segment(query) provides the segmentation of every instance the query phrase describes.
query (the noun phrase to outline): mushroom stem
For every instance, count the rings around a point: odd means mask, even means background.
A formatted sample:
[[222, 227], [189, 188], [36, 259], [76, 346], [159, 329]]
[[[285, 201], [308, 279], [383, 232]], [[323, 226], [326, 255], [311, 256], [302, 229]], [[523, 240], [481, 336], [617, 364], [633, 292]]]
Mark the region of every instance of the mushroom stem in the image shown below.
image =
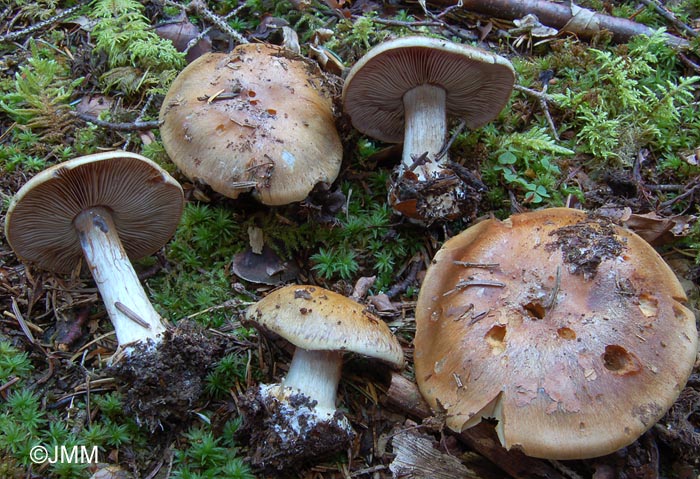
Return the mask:
[[[403, 99], [405, 114], [405, 122], [404, 145], [402, 163], [404, 170], [413, 170], [418, 177], [418, 181], [424, 181], [438, 177], [441, 169], [434, 159], [443, 147], [447, 131], [446, 104], [446, 93], [443, 88], [426, 84], [414, 88], [405, 93]], [[426, 161], [416, 167], [413, 166], [420, 157], [427, 153]], [[447, 155], [443, 158], [447, 161]]]
[[312, 351], [297, 347], [293, 356], [288, 373], [283, 381], [282, 386], [297, 389], [311, 399], [317, 401], [316, 409], [320, 412], [326, 412], [331, 415], [335, 412], [335, 405], [337, 389], [341, 374], [342, 362], [342, 353], [337, 351]]
[[74, 219], [73, 224], [78, 234], [84, 255], [99, 290], [116, 333], [119, 345], [124, 346], [141, 341], [153, 340], [154, 343], [160, 342], [165, 327], [160, 317], [151, 304], [120, 241], [110, 210], [103, 207], [93, 207], [82, 212]]

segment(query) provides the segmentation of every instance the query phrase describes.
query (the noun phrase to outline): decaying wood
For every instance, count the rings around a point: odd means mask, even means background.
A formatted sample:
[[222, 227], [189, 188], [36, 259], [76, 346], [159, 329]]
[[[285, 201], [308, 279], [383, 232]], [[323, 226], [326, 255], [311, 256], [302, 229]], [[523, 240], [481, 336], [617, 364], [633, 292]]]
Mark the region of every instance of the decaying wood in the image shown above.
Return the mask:
[[[540, 22], [544, 25], [575, 34], [582, 38], [591, 38], [603, 30], [610, 31], [613, 41], [623, 43], [629, 41], [631, 37], [642, 34], [651, 35], [655, 30], [647, 26], [624, 18], [614, 17], [579, 7], [571, 2], [556, 3], [543, 0], [461, 0], [462, 9], [477, 13], [510, 20], [521, 18], [528, 14], [536, 15]], [[688, 48], [689, 42], [682, 38], [667, 34], [667, 40], [670, 45], [681, 48]], [[442, 7], [448, 7], [458, 4], [457, 0], [435, 0], [429, 3]]]
[[[482, 422], [482, 423], [457, 435], [468, 447], [482, 455], [495, 465], [515, 479], [535, 479], [539, 478], [556, 479], [564, 479], [564, 476], [545, 461], [527, 456], [516, 450], [507, 450], [502, 447], [495, 433], [493, 426]], [[416, 384], [398, 373], [393, 373], [391, 383], [384, 400], [387, 405], [397, 409], [417, 419], [427, 419], [432, 413], [429, 406], [423, 399]]]
[[414, 428], [395, 434], [392, 444], [395, 457], [389, 467], [394, 476], [407, 479], [443, 479], [466, 478], [480, 478], [477, 474], [468, 468], [456, 457], [443, 453], [436, 448], [437, 441], [431, 436], [417, 432]]

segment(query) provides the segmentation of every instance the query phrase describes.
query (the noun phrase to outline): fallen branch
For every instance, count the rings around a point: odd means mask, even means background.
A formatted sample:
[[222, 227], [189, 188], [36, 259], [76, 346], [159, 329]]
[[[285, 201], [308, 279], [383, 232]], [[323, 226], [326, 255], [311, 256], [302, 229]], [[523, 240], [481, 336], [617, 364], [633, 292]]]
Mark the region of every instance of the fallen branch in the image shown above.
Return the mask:
[[0, 43], [14, 41], [37, 31], [43, 30], [55, 23], [57, 23], [76, 12], [83, 7], [82, 1], [79, 4], [59, 12], [50, 18], [44, 20], [20, 30], [8, 33], [4, 35], [0, 35]]
[[[612, 33], [612, 41], [624, 44], [636, 35], [651, 35], [656, 31], [645, 25], [624, 18], [614, 17], [576, 6], [571, 2], [556, 3], [544, 0], [461, 0], [462, 9], [477, 13], [510, 20], [521, 18], [528, 14], [536, 15], [541, 23], [560, 31], [573, 33], [583, 38], [590, 38], [602, 31], [606, 30]], [[689, 42], [685, 39], [666, 33], [666, 38], [669, 45], [684, 49], [689, 48]], [[437, 0], [429, 3], [441, 6], [453, 6], [457, 0]]]
[[90, 115], [78, 112], [71, 112], [71, 114], [84, 121], [89, 122], [101, 127], [117, 131], [135, 131], [150, 130], [159, 128], [161, 124], [160, 121], [146, 121], [124, 122], [110, 122], [99, 119]]
[[651, 6], [659, 15], [663, 17], [672, 24], [679, 30], [684, 31], [689, 35], [693, 37], [697, 37], [698, 33], [694, 29], [680, 21], [674, 14], [663, 5], [659, 4], [657, 0], [641, 0], [641, 2], [648, 6]]

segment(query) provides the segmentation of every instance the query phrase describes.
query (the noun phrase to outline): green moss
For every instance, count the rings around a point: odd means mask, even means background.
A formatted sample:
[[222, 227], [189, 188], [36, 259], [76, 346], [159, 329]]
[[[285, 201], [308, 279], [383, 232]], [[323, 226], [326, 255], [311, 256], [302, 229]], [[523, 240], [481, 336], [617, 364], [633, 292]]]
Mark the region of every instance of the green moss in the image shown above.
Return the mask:
[[97, 22], [92, 32], [95, 40], [95, 53], [104, 53], [107, 57], [108, 70], [101, 76], [101, 82], [105, 89], [117, 89], [129, 95], [146, 89], [153, 93], [166, 93], [169, 85], [185, 64], [184, 54], [177, 52], [172, 43], [159, 37], [143, 14], [144, 6], [135, 0], [97, 0], [92, 3], [91, 15]]

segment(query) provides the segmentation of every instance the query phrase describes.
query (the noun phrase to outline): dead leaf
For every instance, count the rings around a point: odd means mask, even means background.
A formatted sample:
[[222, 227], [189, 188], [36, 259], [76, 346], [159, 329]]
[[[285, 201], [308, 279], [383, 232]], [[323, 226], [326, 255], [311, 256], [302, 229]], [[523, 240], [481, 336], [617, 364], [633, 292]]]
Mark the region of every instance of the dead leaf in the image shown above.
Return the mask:
[[[155, 27], [155, 33], [162, 38], [170, 40], [173, 44], [178, 52], [182, 52], [186, 50], [190, 42], [197, 38], [201, 32], [197, 26], [190, 22], [189, 18], [183, 12], [181, 15], [166, 23], [161, 24]], [[189, 63], [205, 53], [212, 51], [212, 44], [209, 36], [204, 36], [193, 46], [187, 50], [186, 60]]]
[[663, 217], [653, 212], [643, 214], [633, 214], [623, 223], [628, 227], [648, 242], [653, 246], [659, 246], [671, 243], [675, 241], [680, 237], [687, 235], [697, 218], [691, 215], [686, 215], [670, 217]]
[[351, 297], [355, 300], [358, 301], [365, 297], [365, 296], [376, 280], [376, 276], [372, 276], [370, 277], [363, 277], [359, 278], [355, 284]]
[[277, 255], [270, 247], [264, 246], [260, 254], [256, 254], [250, 248], [234, 256], [231, 265], [231, 271], [237, 276], [242, 279], [256, 284], [277, 285], [286, 283], [295, 280], [299, 274], [299, 269], [295, 263], [284, 260]]
[[128, 479], [132, 477], [127, 471], [123, 469], [118, 466], [109, 464], [99, 464], [96, 472], [94, 472], [90, 479]]
[[99, 117], [100, 113], [110, 110], [113, 104], [113, 100], [109, 97], [102, 95], [88, 95], [81, 98], [80, 102], [76, 106], [76, 111], [79, 113], [95, 117]]
[[375, 307], [378, 312], [383, 313], [393, 313], [399, 311], [387, 295], [383, 293], [368, 297], [370, 303]]

